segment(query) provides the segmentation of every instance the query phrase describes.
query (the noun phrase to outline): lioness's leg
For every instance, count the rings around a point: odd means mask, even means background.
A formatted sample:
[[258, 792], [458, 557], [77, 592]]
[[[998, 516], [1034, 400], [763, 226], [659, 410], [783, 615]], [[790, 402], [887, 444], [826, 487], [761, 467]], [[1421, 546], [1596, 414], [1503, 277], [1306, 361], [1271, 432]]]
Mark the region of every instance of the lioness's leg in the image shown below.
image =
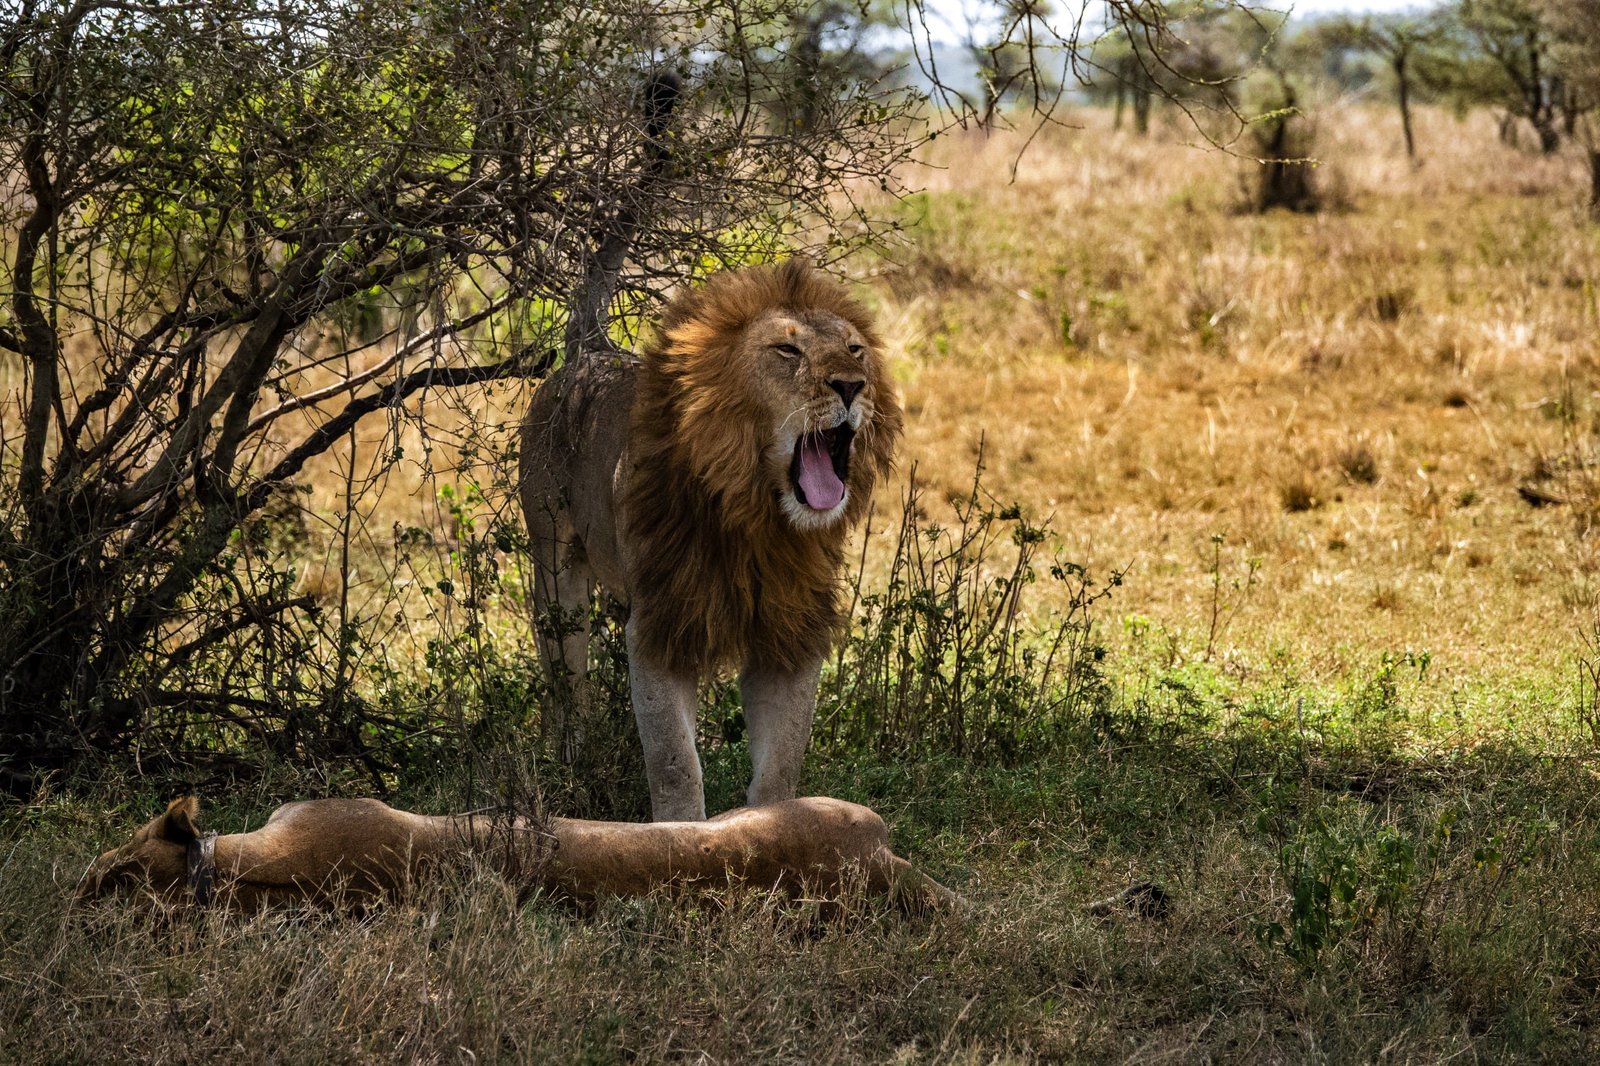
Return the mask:
[[696, 679], [673, 674], [648, 659], [639, 643], [635, 618], [630, 618], [625, 629], [629, 654], [629, 676], [632, 702], [644, 751], [654, 821], [697, 821], [705, 818], [702, 772], [696, 749]]
[[810, 734], [822, 661], [820, 657], [792, 673], [767, 667], [747, 666], [740, 678], [742, 702], [748, 730], [754, 775], [746, 799], [753, 806], [795, 798]]

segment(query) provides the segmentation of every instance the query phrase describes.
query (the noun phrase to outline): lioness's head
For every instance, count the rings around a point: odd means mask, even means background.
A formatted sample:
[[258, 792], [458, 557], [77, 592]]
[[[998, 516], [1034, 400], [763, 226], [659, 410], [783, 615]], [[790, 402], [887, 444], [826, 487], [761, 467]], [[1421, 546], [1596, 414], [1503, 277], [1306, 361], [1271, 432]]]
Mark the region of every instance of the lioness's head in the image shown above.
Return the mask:
[[187, 857], [190, 844], [200, 836], [197, 824], [199, 805], [196, 797], [186, 796], [171, 802], [164, 812], [139, 829], [127, 844], [104, 852], [90, 866], [78, 888], [77, 898], [81, 900], [97, 898], [124, 890], [143, 889], [160, 896], [175, 896], [187, 883]]
[[[876, 479], [887, 474], [901, 426], [901, 408], [888, 374], [883, 344], [864, 308], [837, 283], [801, 261], [791, 260], [781, 265], [721, 273], [672, 302], [663, 315], [659, 335], [644, 351], [646, 370], [660, 387], [645, 418], [682, 460], [734, 510], [769, 508], [799, 530], [823, 530], [863, 515]], [[746, 513], [730, 516], [741, 522], [762, 516]]]

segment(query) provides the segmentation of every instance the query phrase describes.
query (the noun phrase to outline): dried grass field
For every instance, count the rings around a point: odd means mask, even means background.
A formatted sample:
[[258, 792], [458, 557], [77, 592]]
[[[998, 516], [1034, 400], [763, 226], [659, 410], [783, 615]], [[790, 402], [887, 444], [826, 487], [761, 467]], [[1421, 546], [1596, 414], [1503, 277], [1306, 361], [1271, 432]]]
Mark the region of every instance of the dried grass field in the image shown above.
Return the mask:
[[[1595, 811], [1600, 617], [1600, 230], [1583, 215], [1581, 163], [1500, 146], [1490, 116], [1420, 115], [1421, 168], [1408, 166], [1390, 113], [1351, 107], [1322, 117], [1314, 176], [1330, 206], [1312, 215], [1239, 211], [1250, 162], [1192, 146], [1178, 124], [1139, 139], [1086, 110], [1072, 130], [938, 139], [901, 204], [905, 243], [849, 265], [892, 339], [909, 414], [900, 484], [885, 491], [860, 559], [858, 628], [827, 675], [805, 790], [870, 803], [890, 821], [897, 850], [968, 897], [968, 913], [908, 919], [861, 900], [842, 918], [755, 893], [573, 905], [517, 894], [488, 873], [356, 920], [304, 914], [143, 916], [110, 906], [67, 914], [66, 900], [89, 858], [146, 820], [173, 785], [111, 767], [92, 787], [69, 781], [0, 818], [0, 1060], [24, 1062], [1275, 1062], [1593, 1061], [1600, 1048], [1600, 812]], [[407, 593], [370, 675], [460, 714], [452, 672], [479, 671], [463, 701], [522, 698], [508, 680], [530, 665], [515, 560], [504, 560], [488, 621], [461, 643], [460, 607]], [[464, 496], [404, 467], [368, 511], [364, 597], [457, 564], [445, 548], [406, 569], [383, 569], [389, 529], [417, 525], [464, 537]], [[556, 812], [640, 817], [645, 785], [621, 712], [614, 742], [569, 774], [543, 767], [545, 797]], [[397, 804], [435, 812], [478, 800], [494, 767], [534, 768], [514, 723], [478, 734], [488, 762], [438, 757], [391, 783]], [[282, 768], [213, 795], [207, 822], [226, 831], [257, 824], [283, 798], [371, 790], [365, 778]], [[729, 691], [707, 692], [703, 742], [711, 807], [732, 807], [748, 771]], [[305, 591], [336, 598], [333, 519], [292, 543]], [[1160, 882], [1171, 900], [1165, 917], [1091, 916], [1084, 905], [1138, 878]], [[331, 514], [349, 455], [313, 476], [309, 507]], [[965, 562], [916, 554], [967, 529], [980, 552]], [[476, 467], [486, 514], [502, 509], [505, 475]], [[964, 646], [966, 610], [1004, 621]], [[909, 537], [895, 506], [915, 473]], [[508, 425], [523, 398], [499, 394]]]

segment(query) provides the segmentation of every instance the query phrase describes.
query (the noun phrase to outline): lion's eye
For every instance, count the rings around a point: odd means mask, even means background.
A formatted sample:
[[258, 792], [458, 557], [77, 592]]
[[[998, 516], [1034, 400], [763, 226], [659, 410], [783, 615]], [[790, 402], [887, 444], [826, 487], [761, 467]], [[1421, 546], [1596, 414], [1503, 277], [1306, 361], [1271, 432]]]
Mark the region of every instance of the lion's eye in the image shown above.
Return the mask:
[[863, 350], [863, 346], [856, 344], [850, 344], [848, 348], [849, 353], [853, 355], [859, 355]]
[[773, 346], [780, 352], [791, 357], [797, 357], [803, 354], [800, 348], [792, 344], [782, 343]]

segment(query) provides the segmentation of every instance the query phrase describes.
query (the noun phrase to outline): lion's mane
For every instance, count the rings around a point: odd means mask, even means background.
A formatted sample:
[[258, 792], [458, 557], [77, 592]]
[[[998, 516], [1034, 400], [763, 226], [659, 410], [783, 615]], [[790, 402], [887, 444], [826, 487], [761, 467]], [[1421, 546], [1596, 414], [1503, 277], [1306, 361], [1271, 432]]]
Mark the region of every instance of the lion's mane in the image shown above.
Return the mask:
[[[777, 266], [723, 273], [684, 293], [667, 307], [654, 337], [644, 347], [632, 415], [630, 477], [623, 490], [634, 573], [632, 605], [646, 653], [672, 670], [698, 675], [718, 667], [748, 664], [790, 671], [823, 655], [843, 622], [839, 602], [844, 543], [850, 529], [866, 516], [874, 484], [889, 473], [902, 421], [900, 405], [885, 367], [881, 341], [867, 312], [841, 285], [797, 260]], [[875, 412], [856, 437], [848, 474], [849, 500], [842, 520], [822, 530], [798, 530], [783, 515], [763, 457], [770, 431], [769, 419], [747, 385], [742, 338], [747, 326], [767, 310], [827, 311], [853, 324], [873, 351], [865, 372]]]

